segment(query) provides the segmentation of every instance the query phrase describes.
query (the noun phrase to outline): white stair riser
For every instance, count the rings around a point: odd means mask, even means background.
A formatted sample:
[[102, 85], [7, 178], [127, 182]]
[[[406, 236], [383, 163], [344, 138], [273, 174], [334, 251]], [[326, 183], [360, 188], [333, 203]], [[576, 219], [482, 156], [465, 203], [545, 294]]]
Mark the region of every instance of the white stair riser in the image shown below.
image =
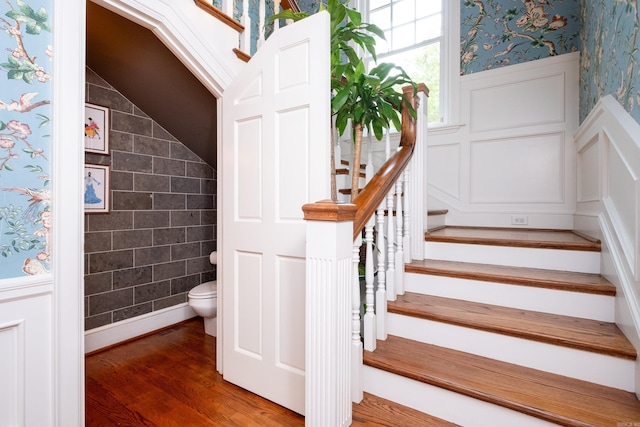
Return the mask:
[[457, 350], [527, 367], [634, 392], [635, 363], [630, 360], [539, 342], [438, 322], [390, 313], [387, 314], [387, 330], [389, 334]]
[[485, 427], [509, 427], [516, 426], [539, 427], [548, 427], [556, 425], [536, 418], [467, 396], [371, 367], [364, 366], [364, 390], [367, 392], [462, 426]]
[[414, 273], [405, 273], [405, 291], [411, 292], [489, 304], [574, 317], [590, 319], [607, 322], [614, 322], [615, 306], [615, 299], [611, 296], [598, 295], [549, 289], [465, 279]]
[[600, 253], [596, 252], [550, 249], [479, 245], [438, 242], [425, 242], [425, 257], [429, 259], [511, 266], [547, 269], [554, 270], [580, 272], [600, 274]]
[[427, 218], [427, 228], [428, 230], [432, 230], [432, 229], [445, 226], [445, 219], [446, 215], [442, 214], [438, 215], [428, 215]]

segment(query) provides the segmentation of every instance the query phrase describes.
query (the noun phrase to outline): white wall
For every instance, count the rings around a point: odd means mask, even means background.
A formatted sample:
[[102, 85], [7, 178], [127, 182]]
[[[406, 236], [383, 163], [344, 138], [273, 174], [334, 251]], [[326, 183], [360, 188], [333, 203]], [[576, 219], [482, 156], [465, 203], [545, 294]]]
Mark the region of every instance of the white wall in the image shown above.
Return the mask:
[[[577, 156], [577, 209], [575, 219], [575, 229], [600, 238], [603, 244], [601, 271], [603, 275], [616, 286], [616, 323], [637, 349], [640, 349], [640, 235], [640, 127], [612, 96], [608, 95], [600, 101], [584, 121], [575, 137]], [[640, 390], [640, 361], [636, 361], [636, 390]]]
[[[573, 213], [575, 209], [575, 156], [572, 138], [578, 123], [578, 53], [539, 60], [460, 77], [460, 125], [430, 128], [428, 143], [428, 181], [431, 209], [448, 208], [449, 212], [446, 218], [447, 225], [460, 225], [570, 229], [573, 225]], [[514, 225], [514, 215], [522, 220]]]

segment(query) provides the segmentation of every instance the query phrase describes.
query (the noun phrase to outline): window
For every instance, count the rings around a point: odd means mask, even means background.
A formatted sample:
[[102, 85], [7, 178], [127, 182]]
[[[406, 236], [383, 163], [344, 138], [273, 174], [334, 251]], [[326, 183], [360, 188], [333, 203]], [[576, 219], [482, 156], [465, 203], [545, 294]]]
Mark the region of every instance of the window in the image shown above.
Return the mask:
[[368, 22], [376, 25], [385, 33], [386, 41], [378, 39], [377, 44], [378, 62], [391, 62], [401, 66], [410, 76], [414, 81], [426, 84], [429, 89], [428, 115], [430, 124], [441, 123], [445, 121], [445, 115], [441, 95], [441, 87], [445, 87], [443, 79], [446, 60], [445, 49], [445, 37], [443, 29], [444, 16], [443, 5], [443, 0], [363, 0], [364, 19]]

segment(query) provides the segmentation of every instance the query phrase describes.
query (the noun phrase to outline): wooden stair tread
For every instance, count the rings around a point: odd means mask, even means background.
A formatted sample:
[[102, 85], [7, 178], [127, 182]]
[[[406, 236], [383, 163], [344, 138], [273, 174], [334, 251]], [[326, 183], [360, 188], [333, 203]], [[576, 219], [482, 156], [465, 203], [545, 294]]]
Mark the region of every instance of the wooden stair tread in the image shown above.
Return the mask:
[[363, 399], [359, 404], [353, 404], [353, 421], [351, 425], [355, 427], [400, 426], [444, 427], [452, 427], [457, 425], [399, 404], [365, 392]]
[[441, 242], [475, 244], [501, 246], [557, 249], [591, 251], [599, 252], [601, 248], [600, 242], [596, 240], [591, 240], [576, 234], [569, 230], [549, 230], [498, 228], [456, 227], [448, 226], [441, 229], [425, 232], [425, 240], [429, 242]]
[[584, 293], [611, 296], [616, 295], [616, 287], [600, 275], [596, 274], [518, 267], [435, 260], [415, 260], [405, 266], [405, 272], [415, 273], [501, 283]]
[[640, 404], [634, 394], [620, 390], [487, 358], [393, 336], [389, 336], [386, 341], [378, 341], [376, 352], [364, 351], [364, 363], [367, 365], [511, 409], [558, 424], [568, 426], [616, 426], [623, 422], [637, 422], [640, 418]]
[[396, 301], [388, 301], [388, 312], [411, 316], [511, 336], [628, 359], [635, 360], [637, 355], [636, 350], [615, 324], [599, 321], [518, 309], [460, 300], [413, 293], [407, 293], [398, 297]]
[[[350, 175], [350, 173], [349, 169], [345, 168], [337, 168], [336, 171], [336, 175]], [[366, 178], [366, 173], [364, 172], [360, 172], [359, 175], [360, 178]]]

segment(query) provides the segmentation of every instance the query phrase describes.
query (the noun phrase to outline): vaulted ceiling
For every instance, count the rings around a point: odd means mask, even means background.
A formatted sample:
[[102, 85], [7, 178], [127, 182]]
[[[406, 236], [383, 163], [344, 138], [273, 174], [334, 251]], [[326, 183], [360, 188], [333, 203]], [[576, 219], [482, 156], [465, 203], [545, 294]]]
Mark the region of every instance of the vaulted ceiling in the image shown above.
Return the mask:
[[87, 1], [87, 13], [86, 58], [87, 66], [104, 79], [149, 116], [211, 166], [216, 168], [216, 132], [217, 128], [216, 99], [200, 82], [164, 45], [151, 31], [90, 1]]

